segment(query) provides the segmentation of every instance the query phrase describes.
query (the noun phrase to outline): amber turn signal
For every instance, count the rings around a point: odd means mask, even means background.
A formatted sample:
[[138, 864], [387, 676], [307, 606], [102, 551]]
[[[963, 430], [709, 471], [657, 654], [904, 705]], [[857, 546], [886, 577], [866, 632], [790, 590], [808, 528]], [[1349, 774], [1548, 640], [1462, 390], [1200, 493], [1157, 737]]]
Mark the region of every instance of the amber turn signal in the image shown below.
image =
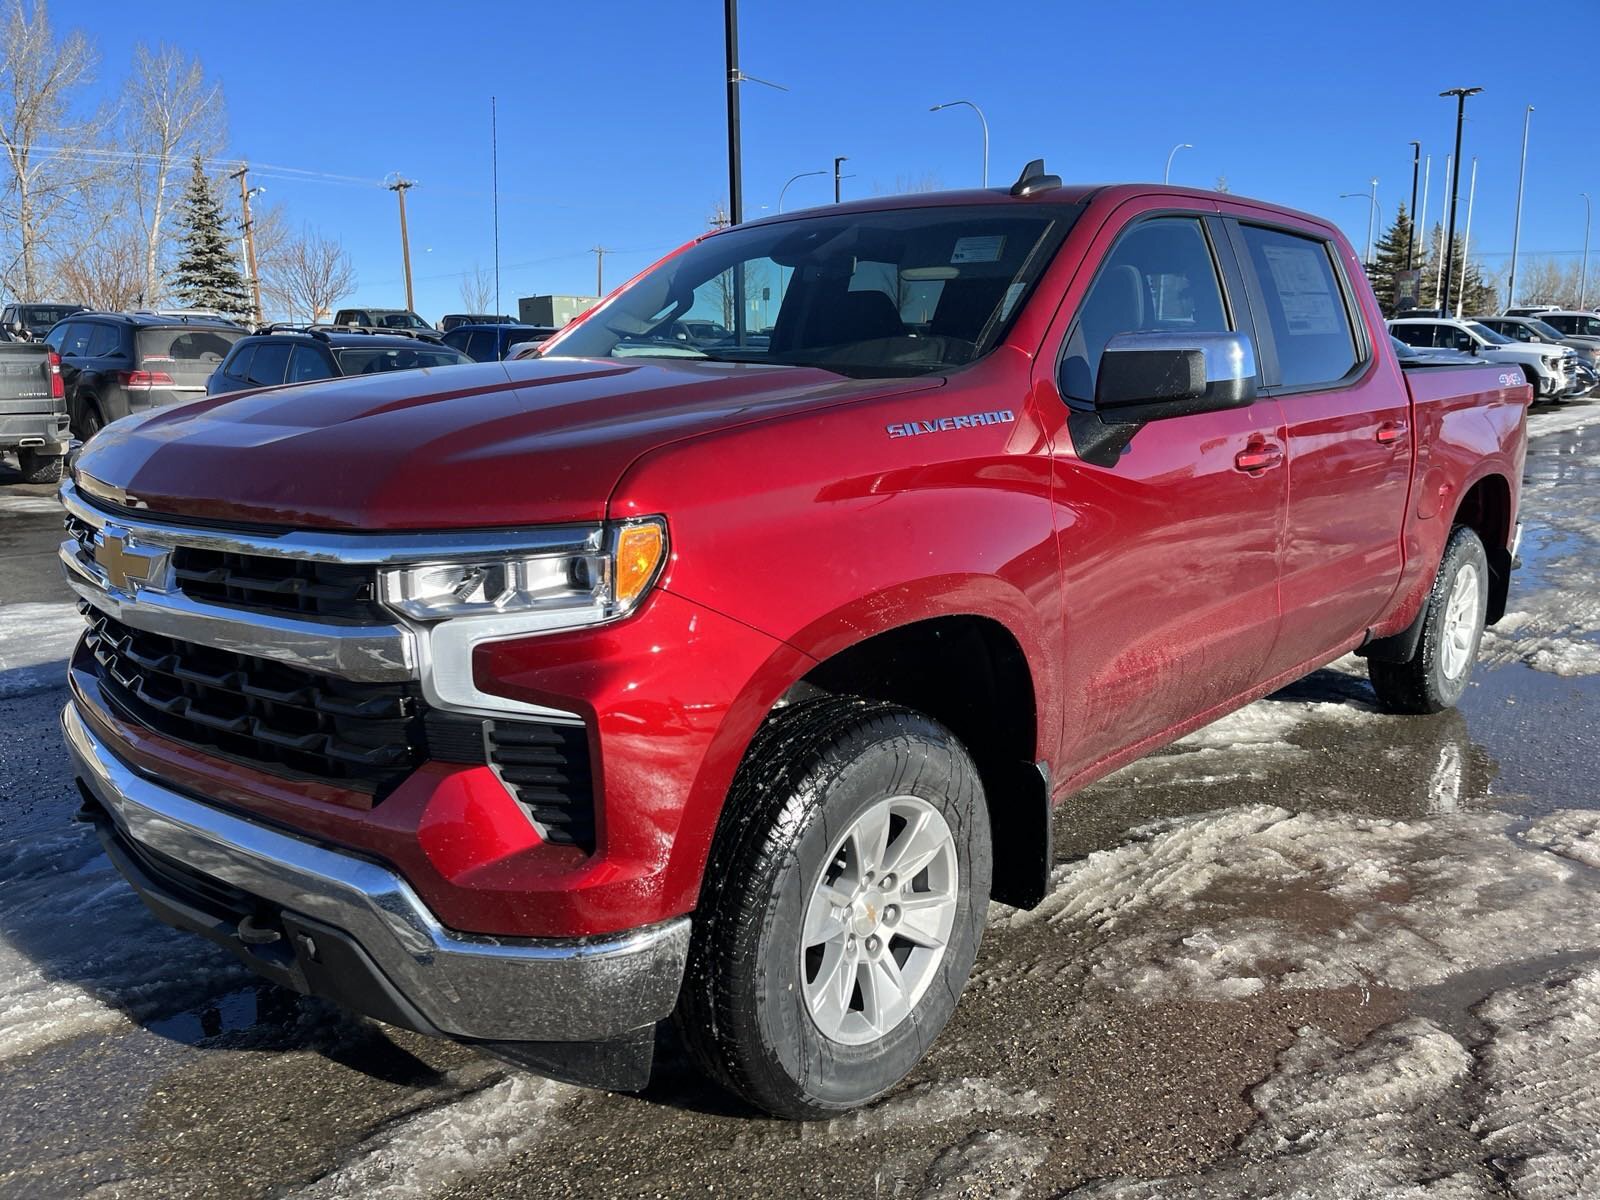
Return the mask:
[[629, 608], [650, 586], [664, 557], [666, 546], [665, 529], [658, 522], [642, 522], [621, 527], [616, 535], [614, 602], [623, 608]]

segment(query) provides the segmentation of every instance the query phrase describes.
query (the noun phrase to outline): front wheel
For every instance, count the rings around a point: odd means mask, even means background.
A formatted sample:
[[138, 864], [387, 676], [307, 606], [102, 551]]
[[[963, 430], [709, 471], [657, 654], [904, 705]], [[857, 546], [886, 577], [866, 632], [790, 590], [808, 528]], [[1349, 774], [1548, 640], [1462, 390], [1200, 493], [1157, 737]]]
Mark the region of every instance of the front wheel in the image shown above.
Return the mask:
[[1461, 525], [1453, 530], [1426, 604], [1422, 633], [1411, 659], [1400, 663], [1369, 660], [1369, 675], [1381, 706], [1391, 712], [1417, 714], [1438, 712], [1455, 706], [1463, 695], [1477, 655], [1487, 611], [1489, 576], [1487, 555], [1479, 536], [1471, 529]]
[[977, 770], [959, 741], [930, 718], [895, 706], [846, 698], [830, 698], [779, 711], [758, 738], [735, 785], [708, 864], [676, 1024], [690, 1054], [708, 1075], [772, 1114], [795, 1118], [822, 1117], [848, 1110], [885, 1093], [909, 1073], [949, 1019], [974, 963], [987, 915], [992, 852], [986, 805]]

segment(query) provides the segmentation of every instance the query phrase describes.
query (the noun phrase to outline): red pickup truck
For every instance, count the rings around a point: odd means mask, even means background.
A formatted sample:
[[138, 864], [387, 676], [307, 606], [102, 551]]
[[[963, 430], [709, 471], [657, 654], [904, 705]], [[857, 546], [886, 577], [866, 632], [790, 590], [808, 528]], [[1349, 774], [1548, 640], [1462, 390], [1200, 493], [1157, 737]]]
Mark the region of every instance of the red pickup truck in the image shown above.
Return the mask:
[[1399, 367], [1357, 257], [1331, 223], [1236, 196], [1153, 186], [1066, 187], [1034, 163], [1012, 189], [891, 197], [767, 219], [701, 237], [638, 277], [530, 359], [249, 391], [114, 422], [86, 447], [63, 487], [68, 532], [60, 554], [89, 626], [72, 660], [64, 725], [84, 800], [112, 859], [160, 917], [220, 942], [265, 976], [396, 1024], [473, 1043], [548, 1074], [624, 1089], [648, 1077], [655, 1025], [667, 1017], [710, 1076], [772, 1113], [801, 1117], [838, 1112], [876, 1097], [904, 1078], [950, 1017], [976, 958], [990, 899], [1028, 907], [1048, 888], [1052, 803], [1135, 758], [1353, 650], [1367, 655], [1378, 699], [1395, 712], [1437, 711], [1462, 695], [1483, 627], [1506, 607], [1531, 390], [1514, 366]]

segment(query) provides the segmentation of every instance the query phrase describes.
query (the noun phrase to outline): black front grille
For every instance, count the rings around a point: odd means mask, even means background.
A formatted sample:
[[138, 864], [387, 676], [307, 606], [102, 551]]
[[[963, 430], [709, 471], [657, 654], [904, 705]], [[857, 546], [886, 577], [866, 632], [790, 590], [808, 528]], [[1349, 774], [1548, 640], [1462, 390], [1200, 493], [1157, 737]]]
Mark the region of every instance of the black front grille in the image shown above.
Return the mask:
[[173, 559], [178, 588], [194, 600], [326, 621], [366, 623], [383, 623], [393, 619], [378, 603], [375, 594], [376, 570], [368, 566], [246, 554], [180, 546], [174, 552]]
[[486, 739], [490, 764], [513, 793], [547, 842], [593, 849], [595, 842], [593, 787], [586, 733], [584, 727], [527, 722], [489, 721]]
[[418, 685], [354, 683], [254, 657], [135, 630], [85, 604], [90, 626], [85, 641], [104, 693], [126, 718], [171, 739], [281, 774], [327, 781], [381, 798], [408, 775], [426, 756]]

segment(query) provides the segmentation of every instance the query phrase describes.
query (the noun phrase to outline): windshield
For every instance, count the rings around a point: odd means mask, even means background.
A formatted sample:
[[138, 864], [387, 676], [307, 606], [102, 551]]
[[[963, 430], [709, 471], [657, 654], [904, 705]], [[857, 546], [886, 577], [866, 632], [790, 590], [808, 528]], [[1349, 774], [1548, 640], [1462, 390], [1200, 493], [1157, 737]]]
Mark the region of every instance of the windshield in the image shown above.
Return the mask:
[[429, 329], [430, 327], [412, 312], [391, 312], [374, 314], [379, 325], [389, 328], [420, 329]]
[[1467, 328], [1489, 343], [1500, 345], [1511, 344], [1513, 340], [1497, 332], [1478, 322], [1467, 322]]
[[1564, 335], [1558, 330], [1544, 321], [1536, 320], [1530, 320], [1524, 328], [1528, 329], [1540, 339], [1548, 342], [1559, 343]]
[[454, 349], [422, 343], [415, 347], [365, 347], [334, 350], [343, 375], [369, 374], [390, 371], [449, 366], [473, 361]]
[[983, 205], [821, 215], [739, 229], [707, 238], [651, 270], [600, 309], [549, 344], [544, 357], [667, 357], [814, 366], [847, 375], [908, 376], [942, 371], [971, 362], [995, 347], [1082, 209], [1068, 205]]

